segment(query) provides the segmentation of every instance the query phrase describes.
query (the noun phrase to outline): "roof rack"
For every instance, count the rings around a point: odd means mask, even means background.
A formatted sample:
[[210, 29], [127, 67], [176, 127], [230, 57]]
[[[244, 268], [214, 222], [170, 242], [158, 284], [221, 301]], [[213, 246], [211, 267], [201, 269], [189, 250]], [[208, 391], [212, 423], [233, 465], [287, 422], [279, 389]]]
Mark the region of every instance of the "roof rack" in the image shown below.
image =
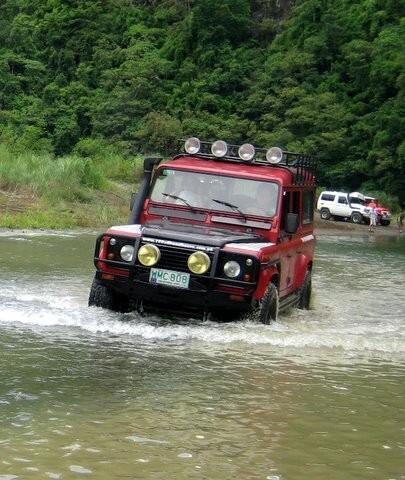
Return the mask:
[[220, 161], [228, 161], [238, 163], [259, 165], [270, 167], [286, 168], [293, 173], [294, 177], [293, 185], [315, 185], [315, 179], [317, 160], [315, 156], [286, 151], [278, 147], [264, 148], [255, 147], [248, 143], [241, 145], [233, 145], [220, 140], [214, 142], [202, 141], [195, 137], [192, 137], [186, 140], [181, 140], [183, 148], [187, 155], [195, 157]]

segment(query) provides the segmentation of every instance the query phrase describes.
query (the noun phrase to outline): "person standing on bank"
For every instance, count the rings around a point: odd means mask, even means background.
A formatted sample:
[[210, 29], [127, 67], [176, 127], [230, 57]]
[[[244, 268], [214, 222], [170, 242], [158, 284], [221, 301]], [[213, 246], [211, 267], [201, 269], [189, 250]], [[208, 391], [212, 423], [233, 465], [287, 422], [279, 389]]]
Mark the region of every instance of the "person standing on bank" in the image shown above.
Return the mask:
[[403, 233], [404, 220], [405, 216], [405, 211], [401, 211], [397, 218], [397, 226], [398, 224], [399, 233]]
[[371, 203], [367, 206], [370, 208], [369, 217], [370, 215], [370, 221], [369, 230], [370, 232], [374, 232], [374, 229], [377, 225], [377, 216], [376, 207], [375, 203]]

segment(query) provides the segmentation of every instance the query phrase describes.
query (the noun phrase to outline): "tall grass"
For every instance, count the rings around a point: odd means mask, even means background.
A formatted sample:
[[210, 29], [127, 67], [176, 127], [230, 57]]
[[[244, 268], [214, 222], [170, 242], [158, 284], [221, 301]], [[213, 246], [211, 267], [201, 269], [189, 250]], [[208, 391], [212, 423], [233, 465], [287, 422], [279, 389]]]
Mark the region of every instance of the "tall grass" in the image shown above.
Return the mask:
[[[80, 156], [78, 151], [74, 154], [56, 158], [49, 154], [39, 154], [31, 152], [14, 152], [4, 144], [0, 144], [0, 189], [8, 193], [14, 192], [13, 200], [21, 197], [30, 198], [28, 210], [23, 212], [10, 208], [10, 202], [0, 212], [0, 226], [6, 226], [10, 228], [70, 228], [74, 226], [96, 225], [105, 221], [112, 215], [116, 217], [121, 208], [120, 203], [125, 206], [125, 217], [128, 213], [129, 193], [131, 187], [125, 184], [134, 184], [141, 171], [141, 158], [127, 160], [109, 148], [104, 152], [98, 148], [93, 152], [82, 152], [97, 154], [92, 156]], [[109, 202], [112, 197], [119, 200], [114, 200], [114, 206]], [[24, 206], [28, 203], [25, 199]]]
[[28, 193], [51, 200], [86, 201], [91, 190], [107, 190], [111, 185], [110, 180], [120, 180], [131, 183], [138, 177], [137, 173], [140, 168], [141, 163], [138, 158], [131, 161], [125, 159], [121, 156], [110, 151], [105, 152], [105, 156], [99, 151], [96, 158], [84, 157], [72, 155], [56, 158], [48, 154], [37, 154], [30, 152], [13, 154], [7, 146], [0, 144], [0, 188], [6, 190], [22, 189]]
[[0, 188], [7, 190], [23, 190], [36, 196], [68, 200], [81, 199], [86, 189], [92, 188], [97, 189], [105, 189], [108, 185], [108, 180], [94, 165], [90, 159], [82, 159], [78, 157], [70, 156], [55, 158], [47, 154], [39, 155], [32, 153], [21, 153], [13, 155], [4, 145], [0, 145]]
[[94, 163], [102, 174], [109, 179], [117, 181], [132, 182], [139, 180], [142, 173], [143, 157], [139, 156], [131, 157], [127, 155], [125, 157], [113, 146], [102, 139], [91, 139], [87, 138], [82, 140], [75, 146], [74, 153], [83, 158], [91, 158]]

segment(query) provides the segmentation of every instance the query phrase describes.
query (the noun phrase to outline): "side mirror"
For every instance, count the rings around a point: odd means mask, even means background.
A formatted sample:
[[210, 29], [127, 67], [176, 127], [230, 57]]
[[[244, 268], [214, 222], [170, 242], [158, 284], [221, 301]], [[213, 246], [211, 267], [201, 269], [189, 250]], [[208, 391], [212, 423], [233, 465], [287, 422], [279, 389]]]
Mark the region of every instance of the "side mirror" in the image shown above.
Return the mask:
[[135, 200], [137, 196], [137, 192], [133, 192], [131, 193], [130, 204], [130, 210], [132, 211], [135, 201]]
[[287, 216], [286, 220], [285, 229], [286, 233], [290, 234], [294, 234], [297, 230], [299, 225], [299, 218], [298, 214], [292, 213], [288, 213]]

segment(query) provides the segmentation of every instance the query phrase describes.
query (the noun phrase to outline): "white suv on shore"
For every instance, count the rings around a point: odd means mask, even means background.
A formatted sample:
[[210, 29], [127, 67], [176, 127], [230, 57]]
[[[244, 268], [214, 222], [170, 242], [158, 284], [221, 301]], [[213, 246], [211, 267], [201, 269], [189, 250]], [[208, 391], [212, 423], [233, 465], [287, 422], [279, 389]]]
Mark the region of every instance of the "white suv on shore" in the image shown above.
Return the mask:
[[322, 219], [327, 220], [331, 218], [347, 220], [357, 224], [368, 223], [369, 219], [368, 209], [365, 205], [365, 199], [364, 195], [358, 192], [349, 193], [333, 191], [323, 191], [318, 199], [317, 208]]

